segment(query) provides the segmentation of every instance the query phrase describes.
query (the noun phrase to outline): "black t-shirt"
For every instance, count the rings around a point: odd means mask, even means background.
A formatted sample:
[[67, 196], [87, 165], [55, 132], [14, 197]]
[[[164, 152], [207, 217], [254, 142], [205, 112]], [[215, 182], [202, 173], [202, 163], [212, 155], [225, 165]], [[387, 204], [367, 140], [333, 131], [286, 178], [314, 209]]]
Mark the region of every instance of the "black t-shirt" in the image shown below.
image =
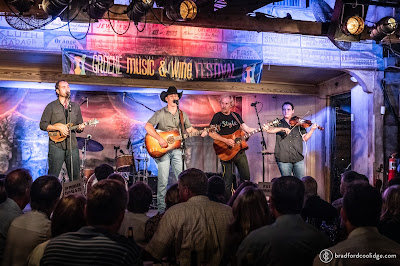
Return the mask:
[[[280, 162], [289, 163], [295, 163], [300, 161], [304, 159], [303, 152], [303, 140], [302, 136], [308, 132], [304, 128], [296, 126], [291, 132], [287, 135], [283, 132], [276, 133], [275, 156], [276, 160]], [[287, 123], [285, 119], [281, 119], [280, 122], [281, 122], [280, 127], [293, 129], [288, 123]]]
[[223, 114], [222, 112], [219, 112], [214, 115], [210, 124], [211, 125], [218, 125], [220, 126], [220, 130], [218, 133], [221, 135], [229, 135], [240, 129], [240, 125], [242, 124], [244, 123], [241, 117], [238, 113], [234, 112], [236, 116], [240, 123], [240, 124], [237, 121], [231, 113], [228, 115]]

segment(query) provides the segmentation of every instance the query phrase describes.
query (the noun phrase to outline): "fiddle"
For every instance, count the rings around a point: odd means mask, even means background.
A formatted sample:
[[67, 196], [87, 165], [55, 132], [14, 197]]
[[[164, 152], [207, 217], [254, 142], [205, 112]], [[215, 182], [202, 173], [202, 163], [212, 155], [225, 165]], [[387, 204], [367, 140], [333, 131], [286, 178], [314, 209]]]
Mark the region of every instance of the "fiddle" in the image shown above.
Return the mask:
[[[297, 126], [297, 125], [304, 128], [308, 128], [308, 127], [312, 126], [313, 123], [309, 120], [302, 119], [296, 116], [292, 116], [294, 117], [290, 118], [289, 123], [292, 126]], [[320, 130], [324, 130], [324, 128], [320, 126], [316, 127]]]

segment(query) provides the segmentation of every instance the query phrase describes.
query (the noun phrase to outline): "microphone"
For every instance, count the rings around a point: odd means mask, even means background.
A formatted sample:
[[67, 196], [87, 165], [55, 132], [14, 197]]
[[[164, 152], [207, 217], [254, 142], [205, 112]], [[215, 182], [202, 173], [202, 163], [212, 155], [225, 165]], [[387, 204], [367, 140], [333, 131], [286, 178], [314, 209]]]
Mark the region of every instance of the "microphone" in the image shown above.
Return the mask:
[[253, 103], [251, 103], [251, 106], [254, 107], [259, 103], [261, 103], [257, 101]]
[[131, 142], [130, 137], [127, 144], [127, 148], [128, 150], [131, 144]]
[[120, 150], [120, 153], [124, 154], [124, 151], [122, 150]]
[[86, 138], [87, 140], [88, 138], [88, 140], [92, 138], [92, 135], [88, 134]]
[[71, 100], [69, 100], [69, 103], [68, 108], [69, 112], [72, 112], [72, 107]]
[[179, 105], [179, 100], [173, 100], [173, 102], [177, 105]]

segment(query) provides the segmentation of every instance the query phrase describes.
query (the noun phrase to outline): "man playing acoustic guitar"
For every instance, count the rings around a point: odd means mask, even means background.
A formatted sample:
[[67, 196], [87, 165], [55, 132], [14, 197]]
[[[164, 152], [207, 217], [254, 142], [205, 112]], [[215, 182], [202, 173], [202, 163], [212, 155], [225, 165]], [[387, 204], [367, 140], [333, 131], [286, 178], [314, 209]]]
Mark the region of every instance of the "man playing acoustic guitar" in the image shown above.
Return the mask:
[[[191, 126], [187, 113], [183, 111], [181, 117], [178, 111], [177, 102], [182, 96], [182, 92], [178, 93], [176, 87], [170, 86], [167, 91], [163, 91], [160, 95], [161, 100], [167, 103], [167, 106], [155, 112], [153, 116], [148, 121], [145, 126], [147, 133], [158, 141], [159, 145], [163, 148], [168, 148], [168, 143], [159, 135], [155, 129], [156, 126], [158, 130], [165, 131], [170, 131], [180, 128], [180, 116], [183, 121], [184, 128], [188, 133], [192, 133], [198, 131]], [[157, 207], [159, 212], [163, 212], [165, 209], [165, 198], [168, 181], [170, 166], [172, 166], [176, 179], [182, 171], [182, 150], [178, 148], [167, 151], [166, 154], [159, 158], [154, 158], [158, 166], [157, 202]]]
[[[44, 131], [54, 132], [59, 131], [61, 137], [67, 137], [63, 140], [57, 143], [49, 138], [48, 167], [48, 174], [58, 177], [64, 162], [66, 163], [68, 174], [70, 180], [78, 180], [80, 176], [80, 170], [79, 153], [76, 136], [76, 132], [81, 133], [84, 129], [83, 119], [82, 117], [80, 107], [79, 105], [70, 101], [70, 90], [68, 82], [64, 80], [56, 81], [55, 89], [58, 99], [48, 104], [43, 112], [40, 123], [40, 129]], [[72, 123], [74, 125], [79, 125], [75, 131], [71, 131], [71, 135], [69, 135], [69, 128], [68, 123]], [[71, 172], [71, 154], [72, 156], [72, 163], [73, 167]]]
[[[209, 125], [219, 125], [220, 129], [219, 134], [214, 132], [209, 133], [210, 137], [214, 139], [214, 148], [218, 156], [221, 160], [223, 174], [223, 178], [225, 182], [225, 196], [227, 201], [232, 194], [231, 189], [233, 181], [233, 164], [235, 164], [239, 172], [241, 183], [245, 180], [250, 180], [250, 175], [247, 157], [244, 150], [248, 147], [244, 140], [240, 143], [235, 142], [235, 139], [239, 139], [248, 134], [250, 135], [260, 131], [245, 124], [239, 114], [231, 111], [231, 110], [234, 105], [234, 97], [228, 94], [225, 94], [220, 97], [221, 112], [216, 113], [213, 117]], [[262, 129], [269, 133], [274, 133], [286, 130], [282, 128], [270, 128], [266, 126]], [[201, 135], [204, 136], [205, 132]]]

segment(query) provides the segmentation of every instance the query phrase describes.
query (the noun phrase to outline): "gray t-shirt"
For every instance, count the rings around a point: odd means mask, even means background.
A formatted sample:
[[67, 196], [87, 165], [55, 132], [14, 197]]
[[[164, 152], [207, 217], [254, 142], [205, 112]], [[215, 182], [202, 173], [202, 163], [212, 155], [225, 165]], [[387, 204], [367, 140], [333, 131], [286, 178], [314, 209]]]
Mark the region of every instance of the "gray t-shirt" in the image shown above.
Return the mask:
[[[168, 131], [176, 129], [178, 129], [180, 121], [179, 120], [179, 112], [177, 111], [174, 115], [168, 111], [168, 110], [167, 106], [155, 112], [153, 116], [148, 120], [148, 123], [152, 124], [155, 128], [164, 131]], [[192, 127], [187, 114], [186, 112], [182, 111], [183, 113], [183, 117], [185, 129]]]

